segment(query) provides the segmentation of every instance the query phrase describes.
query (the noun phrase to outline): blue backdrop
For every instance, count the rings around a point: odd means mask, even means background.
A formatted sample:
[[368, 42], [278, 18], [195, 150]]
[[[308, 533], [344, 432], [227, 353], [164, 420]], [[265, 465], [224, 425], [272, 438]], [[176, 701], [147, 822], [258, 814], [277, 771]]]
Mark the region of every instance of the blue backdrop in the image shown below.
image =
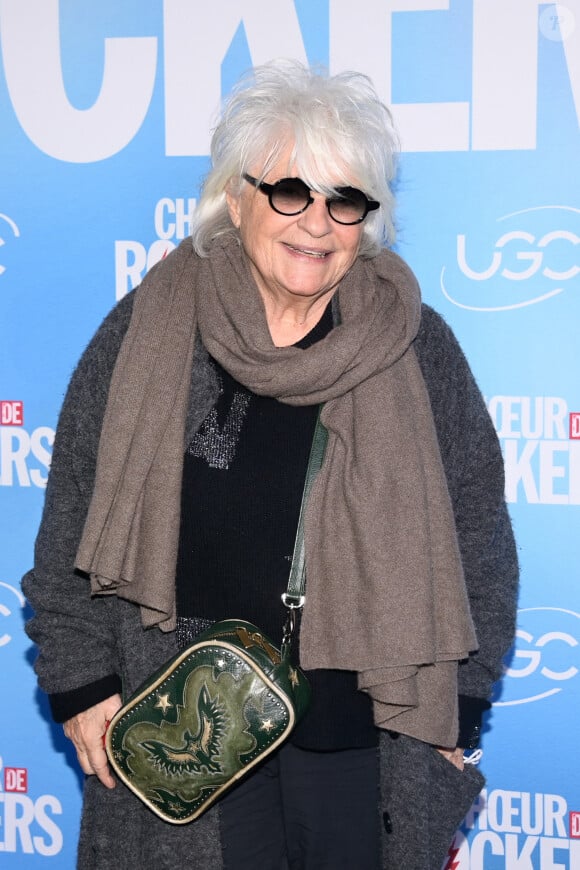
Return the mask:
[[580, 768], [577, 751], [580, 675], [579, 509], [580, 501], [580, 389], [578, 371], [580, 301], [580, 0], [556, 4], [525, 0], [212, 0], [211, 4], [185, 0], [0, 0], [0, 512], [0, 860], [5, 867], [73, 867], [80, 806], [80, 776], [60, 728], [52, 726], [31, 669], [33, 650], [22, 629], [26, 611], [19, 587], [21, 575], [30, 567], [59, 407], [73, 366], [102, 317], [119, 298], [140, 281], [149, 266], [184, 237], [207, 162], [209, 134], [221, 98], [245, 68], [280, 55], [367, 72], [394, 112], [404, 145], [398, 189], [398, 249], [417, 272], [426, 298], [455, 329], [485, 394], [504, 449], [507, 477], [506, 492], [519, 543], [523, 575], [517, 641], [486, 726], [482, 766], [489, 784], [472, 809], [446, 863], [447, 870], [580, 870]]

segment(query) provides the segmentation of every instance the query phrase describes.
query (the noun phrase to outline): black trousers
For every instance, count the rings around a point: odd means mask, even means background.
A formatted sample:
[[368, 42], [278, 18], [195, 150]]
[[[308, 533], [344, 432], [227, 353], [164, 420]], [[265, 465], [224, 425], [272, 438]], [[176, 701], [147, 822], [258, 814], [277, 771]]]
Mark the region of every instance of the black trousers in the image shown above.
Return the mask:
[[376, 748], [353, 749], [336, 752], [309, 752], [287, 743], [270, 759], [254, 771], [220, 802], [221, 834], [225, 870], [355, 870], [381, 870], [381, 840], [379, 820], [379, 775], [378, 752]]

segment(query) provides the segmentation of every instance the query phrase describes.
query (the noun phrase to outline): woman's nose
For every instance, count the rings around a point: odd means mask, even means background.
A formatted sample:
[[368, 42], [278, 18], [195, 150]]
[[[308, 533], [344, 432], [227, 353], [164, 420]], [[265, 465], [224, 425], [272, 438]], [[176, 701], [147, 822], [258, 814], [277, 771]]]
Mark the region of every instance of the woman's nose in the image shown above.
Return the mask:
[[314, 200], [303, 213], [300, 214], [298, 222], [299, 226], [307, 231], [310, 235], [318, 237], [325, 235], [332, 230], [332, 221], [326, 205], [326, 200], [324, 196], [313, 192], [311, 195]]

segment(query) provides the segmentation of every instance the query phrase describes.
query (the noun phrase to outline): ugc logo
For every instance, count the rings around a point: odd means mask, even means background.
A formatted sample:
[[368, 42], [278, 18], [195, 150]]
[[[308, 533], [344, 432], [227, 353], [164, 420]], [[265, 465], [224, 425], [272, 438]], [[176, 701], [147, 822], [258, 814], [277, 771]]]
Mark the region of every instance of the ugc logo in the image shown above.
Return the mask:
[[467, 310], [496, 312], [516, 309], [543, 302], [568, 290], [580, 288], [580, 209], [568, 206], [540, 206], [512, 212], [497, 219], [493, 228], [487, 232], [483, 229], [469, 233], [459, 233], [456, 237], [455, 262], [449, 267], [443, 266], [440, 277], [440, 285], [444, 296], [454, 305]]
[[494, 701], [494, 706], [512, 706], [539, 701], [557, 694], [579, 683], [578, 676], [580, 672], [580, 613], [562, 608], [550, 607], [533, 607], [520, 610], [513, 654], [501, 684], [501, 697]]
[[[19, 228], [13, 220], [7, 214], [0, 213], [0, 248], [7, 244], [7, 240], [20, 237], [20, 232]], [[6, 267], [0, 260], [0, 276], [6, 271]]]
[[20, 610], [25, 604], [25, 600], [20, 590], [4, 582], [0, 581], [0, 648], [7, 645], [12, 639], [12, 637], [5, 628], [8, 624], [6, 620], [14, 614], [12, 608], [16, 605]]

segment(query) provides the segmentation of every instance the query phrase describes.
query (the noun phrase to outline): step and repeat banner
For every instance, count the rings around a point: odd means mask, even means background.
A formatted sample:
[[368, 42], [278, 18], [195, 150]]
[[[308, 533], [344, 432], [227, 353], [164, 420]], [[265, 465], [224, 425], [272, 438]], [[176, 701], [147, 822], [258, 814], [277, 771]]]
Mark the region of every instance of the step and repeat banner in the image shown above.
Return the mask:
[[7, 868], [74, 867], [80, 807], [80, 774], [61, 728], [51, 724], [45, 698], [37, 691], [32, 666], [34, 651], [22, 628], [29, 612], [20, 589], [20, 577], [31, 565], [59, 408], [74, 365], [97, 325], [115, 302], [140, 282], [149, 267], [184, 238], [208, 162], [209, 135], [222, 97], [246, 68], [279, 56], [368, 73], [394, 113], [402, 138], [397, 248], [418, 274], [426, 300], [444, 315], [460, 339], [484, 393], [505, 453], [507, 497], [519, 544], [522, 572], [517, 638], [486, 724], [481, 765], [489, 780], [448, 852], [447, 870], [580, 870], [580, 764], [577, 751], [580, 691], [580, 0], [554, 4], [527, 0], [103, 0], [0, 0], [0, 865]]

